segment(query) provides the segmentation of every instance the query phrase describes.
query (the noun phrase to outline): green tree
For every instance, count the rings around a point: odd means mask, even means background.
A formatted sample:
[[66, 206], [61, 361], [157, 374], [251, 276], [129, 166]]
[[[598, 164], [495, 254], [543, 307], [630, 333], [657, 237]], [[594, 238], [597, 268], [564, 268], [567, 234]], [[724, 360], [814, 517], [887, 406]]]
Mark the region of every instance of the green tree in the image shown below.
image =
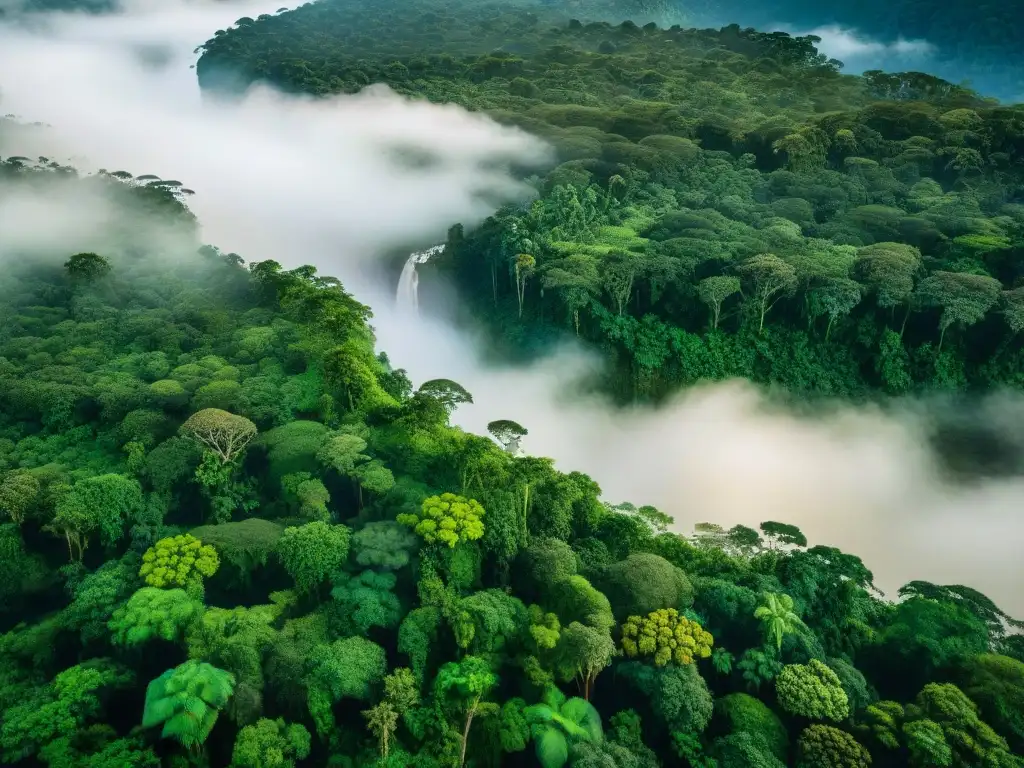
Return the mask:
[[413, 532], [395, 521], [379, 521], [369, 523], [352, 535], [352, 549], [355, 554], [355, 562], [365, 568], [374, 568], [392, 571], [400, 569], [408, 565], [417, 544], [417, 539]]
[[390, 743], [397, 726], [400, 717], [419, 704], [420, 699], [417, 681], [412, 671], [407, 668], [398, 668], [384, 678], [384, 697], [378, 704], [362, 713], [367, 722], [367, 726], [378, 740], [382, 759], [386, 762], [389, 755]]
[[719, 275], [705, 278], [698, 284], [697, 292], [700, 300], [707, 305], [711, 312], [712, 328], [717, 330], [719, 322], [722, 305], [728, 298], [741, 291], [740, 279], [734, 276]]
[[675, 732], [698, 735], [706, 729], [713, 717], [713, 699], [705, 681], [698, 671], [696, 665], [672, 665], [657, 667], [638, 662], [628, 662], [617, 667], [616, 672], [649, 701], [656, 717], [670, 733]]
[[802, 768], [868, 768], [872, 763], [871, 757], [867, 749], [850, 734], [830, 726], [816, 724], [808, 727], [801, 734], [798, 741], [798, 765]]
[[112, 634], [111, 641], [117, 645], [132, 646], [141, 645], [154, 637], [174, 642], [180, 639], [191, 624], [197, 620], [203, 611], [203, 604], [180, 589], [161, 589], [153, 587], [144, 587], [132, 595], [125, 606], [114, 611], [108, 626]]
[[36, 477], [24, 471], [12, 471], [4, 474], [0, 486], [0, 510], [7, 514], [13, 522], [19, 526], [23, 525], [30, 510], [40, 491], [40, 483]]
[[1024, 752], [1024, 663], [1016, 659], [996, 654], [983, 654], [970, 659], [965, 665], [963, 690], [978, 706], [986, 721], [1009, 742], [1010, 748], [1016, 753]]
[[215, 724], [220, 713], [234, 692], [235, 679], [231, 674], [209, 664], [195, 660], [190, 660], [165, 672], [147, 685], [142, 724], [145, 729], [162, 725], [161, 737], [174, 739], [190, 750], [196, 750], [204, 744]]
[[853, 280], [845, 278], [826, 279], [822, 284], [811, 289], [809, 296], [809, 305], [813, 316], [827, 315], [829, 319], [826, 329], [825, 341], [828, 341], [834, 322], [839, 318], [848, 316], [853, 309], [859, 304], [862, 298], [862, 290], [860, 284]]
[[306, 728], [300, 724], [288, 724], [281, 718], [274, 720], [260, 718], [256, 723], [242, 728], [237, 735], [232, 754], [231, 768], [294, 768], [297, 760], [304, 760], [309, 756], [311, 748], [311, 738]]
[[434, 695], [444, 708], [456, 710], [462, 717], [459, 760], [460, 768], [465, 764], [466, 752], [470, 729], [475, 717], [497, 713], [496, 705], [482, 701], [498, 683], [498, 677], [491, 670], [487, 662], [479, 657], [468, 655], [458, 662], [450, 662], [441, 667], [434, 682]]
[[110, 262], [99, 254], [88, 252], [73, 254], [63, 266], [73, 280], [85, 283], [93, 283], [111, 272]]
[[797, 526], [774, 521], [767, 521], [760, 524], [760, 529], [768, 540], [770, 549], [777, 550], [782, 545], [797, 547], [806, 547], [808, 543], [806, 537]]
[[580, 698], [566, 698], [557, 688], [549, 687], [544, 691], [542, 702], [528, 707], [524, 711], [531, 730], [538, 760], [544, 768], [560, 768], [568, 761], [571, 746], [576, 742], [582, 741], [597, 743], [604, 739], [600, 716], [592, 704]]
[[392, 628], [398, 625], [402, 617], [400, 602], [393, 592], [396, 582], [395, 574], [388, 573], [379, 573], [367, 569], [355, 576], [342, 572], [335, 574], [332, 578], [333, 588], [331, 592], [337, 614], [341, 621], [342, 634], [356, 633], [366, 635], [372, 627]]
[[789, 739], [787, 730], [779, 718], [769, 707], [759, 700], [744, 693], [733, 693], [715, 700], [715, 714], [727, 723], [730, 733], [748, 732], [763, 739], [773, 755], [780, 760], [785, 760], [789, 749]]
[[528, 435], [528, 430], [517, 422], [509, 420], [497, 420], [490, 422], [487, 426], [488, 432], [505, 448], [506, 452], [514, 454], [518, 451], [518, 447], [522, 438]]
[[603, 569], [595, 575], [594, 582], [606, 595], [620, 617], [649, 614], [660, 609], [685, 609], [693, 604], [693, 587], [683, 571], [656, 554], [644, 552], [630, 555], [626, 558]]
[[118, 474], [105, 474], [80, 481], [59, 497], [55, 506], [55, 514], [47, 529], [65, 537], [71, 559], [81, 561], [91, 535], [98, 530], [103, 545], [112, 546], [123, 537], [126, 523], [142, 508], [142, 489], [135, 480]]
[[109, 561], [100, 566], [95, 572], [86, 575], [72, 590], [72, 601], [61, 613], [60, 621], [65, 628], [79, 633], [83, 644], [99, 640], [108, 634], [108, 622], [115, 611], [124, 605], [139, 586], [137, 557]]
[[157, 542], [145, 552], [139, 574], [149, 586], [160, 588], [188, 588], [197, 584], [201, 585], [203, 577], [212, 577], [218, 570], [220, 563], [216, 550], [190, 534], [184, 534], [162, 539]]
[[786, 594], [767, 593], [763, 598], [763, 602], [755, 611], [754, 615], [762, 624], [766, 640], [775, 642], [777, 649], [781, 651], [783, 638], [787, 635], [805, 629], [805, 625], [794, 610], [794, 603], [792, 598]]
[[257, 434], [257, 427], [246, 418], [215, 408], [208, 408], [192, 414], [182, 425], [180, 429], [182, 435], [193, 440], [208, 451], [212, 452], [223, 465], [237, 461], [247, 446]]
[[334, 729], [334, 717], [331, 710], [334, 703], [344, 698], [369, 701], [373, 689], [384, 677], [387, 667], [384, 649], [369, 640], [359, 637], [349, 637], [316, 647], [310, 655], [307, 681], [309, 710], [320, 736], [325, 738]]
[[342, 566], [348, 557], [350, 536], [350, 529], [343, 525], [331, 525], [320, 520], [297, 527], [286, 528], [277, 544], [276, 551], [285, 569], [295, 582], [296, 586], [303, 592], [311, 591]]
[[87, 721], [102, 715], [104, 695], [110, 690], [128, 687], [133, 681], [132, 674], [107, 659], [93, 659], [61, 671], [51, 682], [27, 692], [22, 700], [6, 709], [0, 728], [0, 757], [8, 764], [30, 757], [48, 744], [60, 738], [71, 738]]
[[811, 659], [806, 665], [794, 664], [784, 666], [776, 679], [776, 691], [780, 706], [790, 713], [813, 719], [829, 719], [835, 721], [845, 720], [849, 715], [849, 701], [837, 675], [826, 665], [816, 659]]
[[409, 526], [429, 544], [443, 544], [451, 548], [462, 542], [479, 540], [484, 534], [484, 525], [481, 519], [484, 515], [484, 509], [477, 501], [450, 493], [425, 498], [419, 514], [407, 513], [400, 514], [395, 518], [399, 523]]
[[765, 316], [779, 299], [791, 295], [797, 286], [797, 276], [794, 268], [782, 259], [772, 254], [762, 254], [750, 258], [740, 264], [737, 269], [742, 279], [750, 284], [752, 299], [758, 313], [759, 323], [759, 334], [763, 329]]
[[610, 665], [617, 652], [614, 641], [608, 631], [588, 626], [575, 621], [560, 630], [554, 652], [557, 672], [561, 680], [565, 682], [576, 680], [586, 701], [590, 699], [598, 674]]
[[622, 647], [626, 657], [652, 656], [655, 665], [660, 667], [673, 662], [682, 665], [692, 664], [696, 659], [710, 657], [714, 638], [696, 622], [682, 616], [674, 609], [662, 609], [649, 613], [646, 617], [630, 616], [622, 625]]
[[958, 325], [965, 328], [979, 322], [996, 303], [1000, 297], [1002, 286], [996, 279], [987, 276], [961, 273], [937, 271], [922, 280], [914, 294], [923, 307], [936, 307], [942, 310], [939, 322], [940, 334], [938, 349], [941, 350], [946, 330], [951, 326]]

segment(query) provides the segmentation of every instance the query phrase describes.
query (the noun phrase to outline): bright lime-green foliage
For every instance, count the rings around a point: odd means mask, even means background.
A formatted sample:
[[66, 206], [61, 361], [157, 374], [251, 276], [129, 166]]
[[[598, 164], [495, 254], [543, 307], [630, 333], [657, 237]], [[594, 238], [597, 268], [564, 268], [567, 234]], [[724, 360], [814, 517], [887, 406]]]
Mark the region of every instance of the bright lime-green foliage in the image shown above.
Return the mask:
[[538, 760], [544, 768], [561, 768], [568, 760], [572, 743], [581, 741], [595, 743], [604, 739], [600, 715], [590, 703], [579, 697], [567, 698], [558, 689], [549, 688], [544, 691], [541, 703], [526, 707], [524, 713], [530, 726]]
[[311, 737], [306, 728], [300, 724], [287, 724], [280, 718], [273, 720], [261, 718], [254, 724], [246, 726], [240, 730], [236, 739], [232, 755], [231, 768], [294, 768], [297, 760], [303, 760], [309, 756], [311, 747]]
[[763, 604], [756, 609], [754, 616], [761, 621], [767, 639], [775, 643], [777, 649], [781, 650], [783, 638], [788, 635], [804, 627], [803, 622], [794, 610], [794, 601], [789, 595], [769, 593], [765, 595]]
[[794, 714], [813, 719], [840, 721], [844, 720], [850, 715], [848, 698], [836, 673], [822, 662], [812, 658], [806, 665], [796, 664], [786, 665], [775, 680], [776, 691], [780, 705], [786, 710]]
[[159, 588], [185, 587], [192, 581], [213, 576], [219, 568], [220, 562], [216, 550], [190, 534], [184, 534], [159, 540], [145, 552], [139, 574], [148, 585]]
[[862, 745], [849, 733], [827, 725], [811, 725], [800, 735], [797, 747], [799, 768], [868, 768], [872, 763], [871, 757], [867, 749]]
[[349, 549], [350, 529], [342, 525], [331, 525], [319, 520], [302, 526], [286, 528], [277, 543], [276, 551], [285, 569], [294, 580], [297, 587], [303, 591], [309, 591], [323, 581], [346, 561]]
[[710, 657], [714, 638], [696, 622], [682, 616], [674, 608], [652, 611], [646, 617], [630, 616], [622, 625], [622, 647], [625, 654], [630, 658], [651, 656], [656, 666], [664, 666], [671, 662], [684, 665], [693, 663], [697, 659]]
[[154, 587], [144, 587], [133, 594], [125, 606], [114, 611], [108, 626], [112, 634], [111, 641], [117, 645], [132, 646], [141, 645], [154, 638], [170, 641], [177, 641], [194, 621], [203, 613], [203, 603], [191, 597], [182, 589], [161, 589]]
[[397, 521], [410, 527], [429, 544], [441, 544], [453, 548], [461, 542], [480, 540], [484, 533], [484, 509], [478, 501], [451, 493], [446, 493], [424, 499], [419, 514], [405, 513], [397, 516]]
[[204, 743], [215, 725], [221, 710], [226, 706], [234, 691], [235, 679], [230, 673], [206, 663], [195, 660], [190, 660], [164, 673], [147, 685], [142, 722], [143, 728], [162, 726], [161, 737], [176, 739], [187, 749], [195, 749]]

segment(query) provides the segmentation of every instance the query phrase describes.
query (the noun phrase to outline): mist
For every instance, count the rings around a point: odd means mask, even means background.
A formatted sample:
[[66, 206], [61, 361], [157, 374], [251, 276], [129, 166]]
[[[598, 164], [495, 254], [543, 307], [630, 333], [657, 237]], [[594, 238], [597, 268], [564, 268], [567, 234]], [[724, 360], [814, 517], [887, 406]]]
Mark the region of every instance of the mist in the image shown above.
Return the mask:
[[[408, 101], [383, 88], [317, 102], [257, 88], [239, 103], [202, 103], [194, 80], [192, 48], [234, 19], [276, 12], [281, 2], [131, 2], [119, 17], [48, 16], [33, 27], [0, 26], [0, 72], [19, 74], [0, 80], [0, 111], [51, 126], [9, 139], [0, 154], [52, 157], [86, 170], [104, 168], [180, 180], [198, 193], [188, 202], [202, 222], [203, 239], [252, 261], [273, 258], [289, 268], [310, 263], [339, 278], [372, 308], [380, 346], [418, 384], [435, 376], [456, 379], [472, 393], [476, 403], [456, 411], [455, 422], [480, 434], [491, 419], [515, 419], [531, 430], [522, 447], [528, 453], [553, 457], [562, 471], [583, 470], [600, 482], [608, 501], [655, 505], [675, 517], [681, 533], [702, 521], [752, 525], [772, 519], [800, 525], [812, 543], [836, 546], [861, 556], [888, 593], [911, 579], [968, 584], [984, 591], [1008, 611], [1023, 614], [1020, 508], [1024, 507], [1024, 479], [1014, 476], [964, 486], [945, 479], [937, 457], [927, 447], [927, 407], [916, 403], [894, 413], [841, 406], [811, 417], [778, 409], [749, 383], [729, 382], [693, 388], [660, 409], [614, 409], [599, 399], [578, 395], [571, 383], [600, 365], [592, 355], [571, 345], [529, 366], [484, 366], [482, 340], [437, 318], [420, 318], [396, 307], [394, 275], [383, 266], [384, 255], [402, 244], [439, 242], [455, 221], [470, 227], [491, 213], [497, 200], [525, 199], [533, 191], [502, 170], [502, 162], [541, 166], [550, 158], [542, 142], [455, 107]], [[86, 228], [90, 210], [77, 200], [5, 200], [0, 211], [0, 248], [53, 247]], [[432, 160], [413, 168], [401, 161], [400, 151], [410, 147]], [[28, 224], [44, 214], [55, 224], [49, 235]], [[990, 418], [997, 422], [1013, 399], [992, 402]]]

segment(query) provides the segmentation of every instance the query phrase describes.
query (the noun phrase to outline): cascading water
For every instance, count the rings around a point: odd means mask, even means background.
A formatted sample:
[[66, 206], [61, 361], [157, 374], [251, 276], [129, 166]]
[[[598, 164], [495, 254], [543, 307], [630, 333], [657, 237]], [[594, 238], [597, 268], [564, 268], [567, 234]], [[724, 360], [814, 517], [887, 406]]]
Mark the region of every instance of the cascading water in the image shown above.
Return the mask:
[[418, 315], [418, 265], [425, 263], [443, 250], [445, 246], [443, 244], [433, 246], [424, 250], [413, 252], [406, 261], [399, 279], [396, 294], [396, 303], [399, 310], [414, 315]]

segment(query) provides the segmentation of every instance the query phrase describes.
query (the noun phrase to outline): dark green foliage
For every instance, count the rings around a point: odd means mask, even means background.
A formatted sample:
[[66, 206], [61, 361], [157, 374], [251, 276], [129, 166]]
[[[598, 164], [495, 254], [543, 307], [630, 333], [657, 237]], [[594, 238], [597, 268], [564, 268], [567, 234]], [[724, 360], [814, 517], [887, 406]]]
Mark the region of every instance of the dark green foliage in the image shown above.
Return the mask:
[[674, 665], [658, 668], [637, 662], [627, 662], [619, 667], [618, 671], [648, 699], [655, 715], [669, 731], [677, 731], [685, 733], [701, 733], [710, 722], [713, 711], [713, 702], [706, 683], [694, 665]]
[[[569, 3], [528, 3], [530, 16], [496, 6], [438, 12], [429, 0], [401, 7], [406, 18], [428, 18], [427, 26], [397, 29], [386, 12], [373, 13], [352, 0], [332, 0], [227, 30], [207, 41], [197, 67], [202, 85], [212, 89], [267, 79], [289, 90], [321, 94], [356, 91], [381, 80], [402, 94], [461, 104], [540, 135], [554, 145], [561, 161], [546, 174], [537, 206], [502, 209], [483, 227], [454, 239], [438, 265], [452, 275], [504, 344], [534, 350], [561, 332], [590, 342], [607, 356], [612, 371], [602, 383], [622, 399], [659, 398], [699, 380], [742, 376], [808, 394], [859, 395], [874, 389], [896, 393], [942, 384], [947, 378], [938, 350], [950, 350], [963, 371], [954, 386], [984, 385], [1012, 379], [1016, 266], [1006, 257], [1021, 246], [1019, 149], [1020, 107], [1000, 106], [963, 87], [917, 72], [841, 75], [841, 64], [816, 51], [817, 37], [758, 32], [735, 25], [716, 30], [570, 23], [567, 16], [597, 22], [606, 12]], [[428, 385], [454, 402], [453, 382], [439, 380]], [[867, 19], [904, 18], [889, 8], [856, 16]], [[948, 13], [914, 8], [915, 20]], [[618, 4], [613, 17], [640, 11]], [[517, 40], [515, 54], [501, 49], [509, 39]], [[652, 16], [664, 25], [673, 16], [660, 12]]]
[[798, 767], [803, 768], [868, 768], [871, 764], [871, 757], [867, 749], [848, 733], [826, 725], [811, 725], [801, 734], [798, 743]]
[[402, 616], [399, 600], [392, 592], [397, 578], [392, 574], [366, 570], [354, 576], [342, 572], [332, 578], [333, 588], [330, 594], [334, 602], [333, 611], [336, 616], [340, 634], [367, 634], [371, 627], [391, 628], [397, 626]]
[[693, 604], [693, 588], [685, 574], [662, 557], [648, 553], [638, 553], [630, 556], [601, 570], [594, 580], [595, 585], [604, 592], [615, 607], [618, 619], [623, 620], [630, 616], [643, 616], [663, 608], [686, 609]]
[[[861, 558], [813, 541], [783, 517], [754, 527], [701, 524], [695, 537], [680, 536], [670, 515], [651, 506], [605, 503], [596, 479], [518, 449], [544, 425], [490, 420], [488, 438], [451, 426], [451, 413], [481, 407], [459, 382], [439, 377], [418, 386], [376, 346], [369, 309], [315, 267], [245, 261], [201, 242], [180, 183], [122, 171], [85, 176], [48, 159], [0, 158], [0, 197], [18, 185], [45, 199], [69, 186], [120, 205], [126, 222], [98, 254], [72, 248], [39, 259], [5, 258], [0, 311], [0, 763], [55, 768], [257, 767], [491, 768], [536, 764], [574, 768], [863, 768], [1019, 768], [1024, 744], [1021, 624], [972, 587], [913, 581], [886, 601]], [[933, 388], [1019, 388], [1024, 281], [1024, 112], [920, 73], [845, 75], [805, 37], [738, 28], [691, 30], [665, 0], [445, 4], [430, 0], [321, 0], [289, 12], [242, 19], [207, 42], [197, 67], [203, 88], [261, 80], [320, 97], [383, 82], [404, 96], [458, 104], [548, 140], [557, 157], [534, 178], [538, 200], [501, 209], [475, 229], [452, 225], [446, 247], [428, 267], [453, 278], [470, 313], [486, 321], [496, 360], [544, 349], [564, 334], [606, 358], [585, 385], [641, 406], [701, 381], [737, 377], [770, 384], [795, 398], [879, 399]], [[627, 622], [659, 610], [711, 635], [661, 634], [656, 621]], [[395, 162], [428, 162], [403, 147]], [[147, 220], [171, 231], [155, 244]], [[611, 13], [638, 23], [592, 21]]]
[[776, 714], [761, 701], [743, 693], [733, 693], [715, 701], [715, 714], [723, 719], [730, 733], [747, 733], [762, 739], [772, 753], [780, 760], [785, 760], [788, 753], [788, 737], [786, 729]]
[[276, 550], [277, 544], [284, 532], [284, 526], [276, 523], [258, 518], [252, 518], [242, 521], [195, 528], [189, 533], [206, 544], [214, 546], [222, 560], [232, 565], [243, 575], [248, 575], [258, 567], [266, 565], [268, 559]]

